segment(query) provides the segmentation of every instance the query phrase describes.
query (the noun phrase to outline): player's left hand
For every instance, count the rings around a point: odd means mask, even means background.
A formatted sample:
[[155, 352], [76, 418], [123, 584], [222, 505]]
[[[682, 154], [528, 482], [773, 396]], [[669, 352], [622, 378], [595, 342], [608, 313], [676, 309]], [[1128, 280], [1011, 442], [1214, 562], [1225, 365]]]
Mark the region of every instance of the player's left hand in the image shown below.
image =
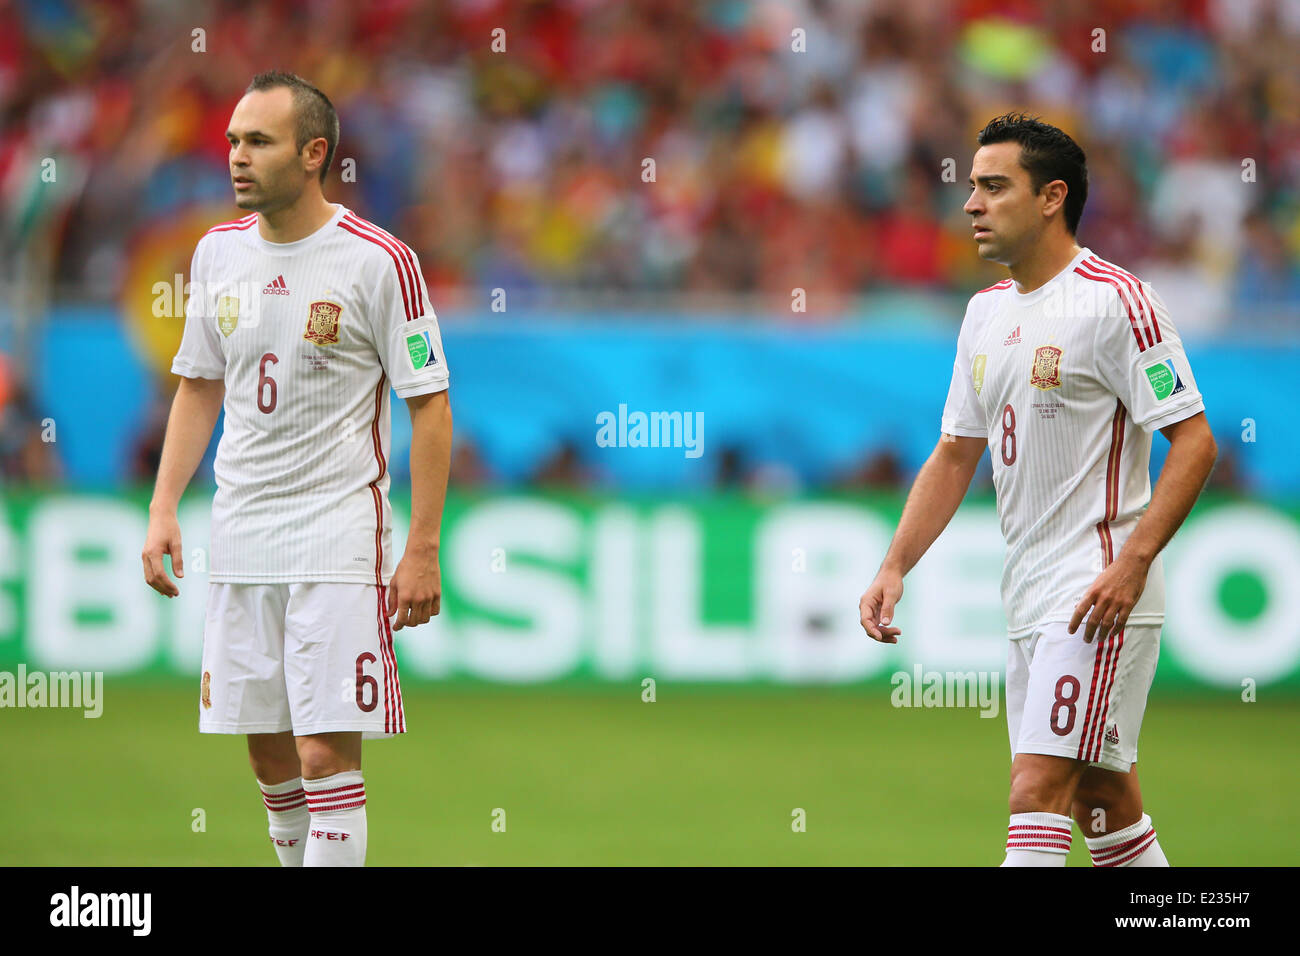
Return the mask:
[[1104, 640], [1114, 634], [1118, 634], [1125, 626], [1129, 616], [1145, 588], [1149, 564], [1138, 558], [1127, 556], [1123, 552], [1102, 572], [1075, 609], [1069, 624], [1069, 633], [1074, 634], [1081, 622], [1087, 617], [1083, 640], [1090, 643], [1097, 634]]
[[393, 630], [399, 630], [406, 626], [415, 627], [425, 623], [440, 612], [441, 583], [437, 549], [413, 549], [409, 546], [396, 568], [387, 591], [387, 613], [390, 618], [396, 617], [393, 624]]

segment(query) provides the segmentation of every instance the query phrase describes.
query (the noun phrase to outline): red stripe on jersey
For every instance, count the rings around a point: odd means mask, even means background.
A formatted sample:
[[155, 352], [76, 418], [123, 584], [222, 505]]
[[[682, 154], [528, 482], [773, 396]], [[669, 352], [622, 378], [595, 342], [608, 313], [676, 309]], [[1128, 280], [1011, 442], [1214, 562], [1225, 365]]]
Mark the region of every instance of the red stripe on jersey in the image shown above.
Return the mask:
[[991, 286], [980, 290], [974, 294], [980, 294], [991, 291], [1005, 289], [1011, 285], [1012, 280], [1008, 278], [998, 282]]
[[382, 372], [375, 390], [375, 408], [371, 426], [372, 448], [378, 469], [376, 477], [369, 483], [375, 510], [376, 521], [375, 542], [375, 578], [378, 597], [377, 619], [379, 641], [384, 677], [384, 703], [385, 713], [384, 732], [390, 734], [393, 710], [389, 689], [390, 682], [388, 657], [384, 653], [384, 637], [387, 618], [385, 591], [382, 580], [383, 553], [382, 548], [382, 497], [377, 485], [386, 474], [386, 461], [382, 448], [379, 427], [384, 390], [387, 383], [386, 374]]
[[[412, 268], [401, 248], [401, 243], [384, 230], [352, 213], [342, 217], [353, 226], [363, 231], [375, 241], [385, 247], [394, 257], [399, 269], [399, 279], [403, 285], [404, 293], [409, 289], [412, 301], [418, 299], [416, 292], [418, 285], [414, 281]], [[418, 315], [418, 303], [408, 311], [408, 320]]]
[[1142, 281], [1132, 274], [1112, 263], [1093, 255], [1090, 259], [1097, 269], [1108, 272], [1126, 281], [1134, 291], [1135, 295], [1143, 306], [1150, 322], [1149, 332], [1154, 332], [1154, 340], [1152, 344], [1162, 342], [1162, 338], [1159, 328], [1154, 306], [1143, 285]]
[[212, 233], [222, 231], [241, 231], [249, 228], [257, 222], [257, 214], [253, 214], [241, 219], [219, 224], [208, 229], [204, 234], [205, 236]]
[[1147, 338], [1147, 348], [1157, 344], [1151, 333], [1151, 321], [1147, 299], [1141, 290], [1141, 284], [1126, 272], [1093, 255], [1083, 261], [1084, 267], [1120, 282], [1115, 288], [1119, 291], [1119, 298], [1125, 300], [1125, 306], [1130, 314], [1134, 313], [1134, 307], [1138, 308], [1138, 323]]
[[1120, 482], [1119, 478], [1126, 410], [1118, 399], [1117, 406], [1112, 421], [1112, 429], [1110, 449], [1108, 455], [1105, 483], [1105, 504], [1102, 521], [1096, 524], [1103, 552], [1104, 568], [1113, 562], [1113, 544], [1108, 523], [1116, 517], [1118, 511]]
[[408, 319], [422, 317], [424, 313], [423, 300], [413, 253], [398, 239], [379, 227], [352, 214], [348, 214], [345, 218], [353, 225], [364, 230], [367, 234], [384, 244], [391, 254], [395, 254], [402, 270], [401, 275], [410, 291], [411, 300], [415, 303], [408, 314]]
[[361, 218], [350, 212], [346, 218], [382, 239], [386, 240], [398, 253], [406, 267], [406, 276], [412, 290], [412, 295], [415, 302], [415, 317], [422, 317], [424, 313], [424, 303], [419, 280], [419, 272], [414, 255], [406, 245], [392, 234], [371, 222]]
[[414, 317], [407, 289], [404, 266], [396, 252], [380, 239], [367, 233], [352, 223], [349, 217], [345, 216], [338, 222], [338, 226], [384, 249], [391, 257], [397, 270], [399, 282], [402, 293], [407, 321], [409, 321]]
[[1107, 283], [1116, 289], [1121, 301], [1125, 306], [1133, 333], [1138, 344], [1139, 352], [1143, 351], [1148, 347], [1144, 339], [1135, 314], [1117, 280], [1106, 276], [1094, 274], [1086, 270], [1082, 263], [1073, 270], [1077, 274], [1094, 281]]
[[383, 390], [386, 383], [386, 373], [381, 373], [375, 392], [375, 410], [371, 426], [372, 448], [378, 468], [377, 476], [369, 483], [374, 500], [376, 517], [376, 560], [375, 565], [376, 583], [382, 585], [382, 499], [377, 486], [386, 473], [386, 462], [380, 438], [379, 421], [382, 409]]
[[1125, 428], [1126, 410], [1122, 404], [1117, 399], [1117, 408], [1113, 422], [1112, 441], [1114, 448], [1114, 466], [1108, 491], [1110, 506], [1107, 520], [1115, 520], [1118, 513], [1120, 494], [1120, 483], [1122, 452]]
[[1141, 314], [1148, 347], [1160, 340], [1158, 334], [1153, 336], [1154, 311], [1148, 298], [1142, 288], [1140, 280], [1123, 270], [1093, 255], [1085, 262], [1097, 271], [1115, 277], [1128, 289]]

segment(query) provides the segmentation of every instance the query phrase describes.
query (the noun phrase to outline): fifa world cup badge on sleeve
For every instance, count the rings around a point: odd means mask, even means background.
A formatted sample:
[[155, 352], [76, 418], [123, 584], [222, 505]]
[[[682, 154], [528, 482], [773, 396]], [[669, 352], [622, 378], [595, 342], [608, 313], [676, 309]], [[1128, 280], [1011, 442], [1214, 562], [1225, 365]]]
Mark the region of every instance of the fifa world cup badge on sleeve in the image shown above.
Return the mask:
[[1157, 401], [1162, 401], [1174, 394], [1184, 391], [1186, 387], [1179, 376], [1172, 359], [1167, 359], [1162, 362], [1145, 368], [1144, 371]]
[[330, 345], [339, 343], [339, 322], [342, 306], [328, 301], [311, 302], [307, 326], [303, 338], [318, 345]]
[[412, 372], [417, 372], [437, 364], [437, 359], [428, 330], [423, 330], [407, 334], [405, 341], [408, 357], [411, 363]]
[[1054, 346], [1039, 346], [1035, 352], [1030, 384], [1040, 389], [1045, 390], [1060, 387], [1061, 383], [1060, 374], [1060, 362], [1063, 350]]

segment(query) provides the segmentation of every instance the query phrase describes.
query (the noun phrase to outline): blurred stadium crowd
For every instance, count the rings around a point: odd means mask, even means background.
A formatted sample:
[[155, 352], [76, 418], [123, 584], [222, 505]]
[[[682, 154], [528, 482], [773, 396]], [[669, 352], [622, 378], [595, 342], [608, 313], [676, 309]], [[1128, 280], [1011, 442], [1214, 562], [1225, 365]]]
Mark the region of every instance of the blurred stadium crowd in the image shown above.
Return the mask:
[[[1080, 241], [1158, 285], [1185, 336], [1294, 330], [1300, 296], [1300, 0], [1069, 0], [1060, 3], [878, 0], [514, 0], [408, 0], [167, 3], [156, 0], [0, 0], [0, 178], [6, 270], [48, 268], [52, 299], [116, 302], [130, 242], [142, 229], [199, 202], [230, 202], [224, 128], [251, 74], [272, 65], [296, 71], [324, 89], [340, 110], [342, 138], [326, 193], [403, 237], [418, 253], [444, 325], [499, 286], [519, 301], [544, 305], [596, 295], [693, 311], [739, 293], [792, 321], [868, 321], [862, 295], [900, 292], [965, 296], [1003, 274], [977, 259], [962, 206], [975, 134], [988, 118], [1012, 108], [1033, 111], [1075, 134], [1089, 155], [1091, 189]], [[68, 174], [59, 190], [41, 188], [41, 158], [56, 157]], [[809, 314], [790, 313], [791, 289], [809, 290]], [[20, 457], [11, 437], [0, 444], [6, 473]], [[356, 182], [339, 181], [344, 159], [355, 160]], [[206, 52], [194, 53], [194, 29], [202, 27]], [[643, 181], [646, 158], [655, 160], [654, 182]]]

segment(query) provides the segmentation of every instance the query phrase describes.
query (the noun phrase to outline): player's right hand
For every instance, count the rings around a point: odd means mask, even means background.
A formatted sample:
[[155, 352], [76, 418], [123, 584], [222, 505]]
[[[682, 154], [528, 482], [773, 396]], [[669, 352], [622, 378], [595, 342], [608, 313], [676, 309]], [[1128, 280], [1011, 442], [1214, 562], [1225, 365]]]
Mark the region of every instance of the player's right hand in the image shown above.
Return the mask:
[[888, 626], [893, 617], [895, 607], [903, 592], [902, 576], [882, 569], [860, 600], [860, 621], [866, 633], [876, 641], [884, 643], [897, 643], [897, 637], [901, 632], [900, 627]]
[[145, 581], [155, 590], [167, 597], [179, 596], [179, 589], [167, 574], [163, 561], [163, 554], [170, 554], [177, 579], [183, 577], [182, 543], [179, 525], [175, 514], [151, 514], [142, 558]]

